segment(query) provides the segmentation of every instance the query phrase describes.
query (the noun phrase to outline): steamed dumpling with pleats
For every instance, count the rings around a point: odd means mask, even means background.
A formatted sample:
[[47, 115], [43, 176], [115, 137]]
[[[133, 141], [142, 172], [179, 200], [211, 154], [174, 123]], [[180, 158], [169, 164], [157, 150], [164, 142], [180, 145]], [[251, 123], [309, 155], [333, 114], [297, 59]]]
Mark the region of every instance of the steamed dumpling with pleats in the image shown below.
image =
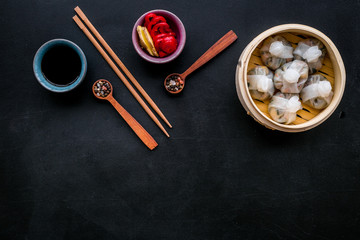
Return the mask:
[[271, 36], [266, 39], [263, 44], [260, 50], [261, 58], [264, 64], [268, 67], [273, 70], [277, 69], [286, 63], [292, 61], [293, 57], [293, 49], [290, 42], [287, 41], [284, 37], [276, 35], [277, 36]]
[[330, 103], [332, 99], [333, 95], [332, 87], [329, 81], [323, 76], [319, 74], [315, 74], [317, 75], [311, 75], [308, 79], [305, 85], [300, 94], [302, 100], [304, 104], [306, 104], [316, 109], [323, 109], [327, 107]]
[[294, 61], [287, 63], [277, 70], [275, 71], [274, 82], [275, 88], [280, 90], [283, 93], [300, 93], [308, 77], [308, 65], [303, 61], [298, 60], [294, 60]]
[[312, 74], [316, 72], [322, 68], [323, 63], [326, 53], [326, 48], [323, 43], [319, 40], [314, 38], [309, 38], [299, 42], [298, 45], [293, 53], [295, 59], [305, 61], [308, 65], [310, 74]]
[[253, 68], [248, 72], [247, 77], [248, 89], [249, 87], [250, 94], [254, 99], [263, 100], [270, 99], [273, 95], [275, 90], [273, 82], [273, 73], [265, 66], [255, 66], [257, 67]]
[[300, 100], [299, 102], [299, 95], [297, 94], [286, 94], [279, 92], [277, 92], [272, 98], [270, 103], [268, 107], [268, 111], [270, 115], [273, 120], [279, 123], [285, 124], [289, 124], [295, 121], [297, 116], [296, 112], [303, 108], [302, 107]]

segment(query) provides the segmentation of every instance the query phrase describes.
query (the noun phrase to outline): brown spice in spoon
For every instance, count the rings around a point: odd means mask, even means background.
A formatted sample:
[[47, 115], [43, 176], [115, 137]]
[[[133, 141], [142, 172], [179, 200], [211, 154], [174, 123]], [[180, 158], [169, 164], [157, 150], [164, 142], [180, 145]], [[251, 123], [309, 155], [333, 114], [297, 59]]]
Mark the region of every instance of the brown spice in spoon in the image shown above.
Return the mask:
[[166, 87], [168, 91], [176, 92], [183, 88], [184, 86], [184, 82], [179, 75], [170, 75], [166, 80]]
[[109, 83], [104, 81], [98, 81], [94, 86], [94, 90], [95, 94], [99, 97], [103, 97], [104, 98], [109, 95], [111, 91], [111, 87]]

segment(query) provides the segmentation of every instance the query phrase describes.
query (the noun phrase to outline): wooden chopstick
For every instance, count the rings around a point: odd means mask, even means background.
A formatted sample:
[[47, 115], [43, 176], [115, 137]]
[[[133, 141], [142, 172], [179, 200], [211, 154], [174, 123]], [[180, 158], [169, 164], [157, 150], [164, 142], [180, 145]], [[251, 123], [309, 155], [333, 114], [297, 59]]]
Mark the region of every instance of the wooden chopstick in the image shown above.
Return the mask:
[[150, 105], [164, 121], [171, 129], [173, 127], [172, 126], [161, 111], [146, 92], [137, 81], [135, 78], [126, 67], [118, 57], [107, 43], [92, 24], [88, 19], [81, 9], [77, 6], [74, 10], [79, 16], [97, 39], [107, 51], [110, 55], [115, 61], [138, 90], [147, 101]]
[[91, 34], [86, 27], [77, 16], [74, 16], [73, 19], [81, 30], [82, 30], [96, 48], [107, 62], [113, 70], [118, 76], [129, 90], [139, 103], [147, 113], [157, 125], [164, 133], [168, 138], [170, 136], [169, 135], [158, 119], [156, 117], [146, 104], [136, 91], [128, 81], [108, 55], [103, 49], [93, 36]]

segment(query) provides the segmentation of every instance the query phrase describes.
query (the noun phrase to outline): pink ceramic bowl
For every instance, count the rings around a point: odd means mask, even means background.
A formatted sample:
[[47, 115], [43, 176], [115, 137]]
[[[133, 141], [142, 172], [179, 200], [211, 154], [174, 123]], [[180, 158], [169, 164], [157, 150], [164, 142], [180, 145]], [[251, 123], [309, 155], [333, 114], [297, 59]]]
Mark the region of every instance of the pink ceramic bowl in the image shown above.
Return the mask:
[[[133, 28], [132, 35], [132, 41], [135, 49], [140, 56], [144, 59], [150, 62], [158, 64], [167, 63], [173, 60], [179, 56], [183, 49], [185, 45], [186, 39], [186, 33], [185, 28], [183, 24], [179, 18], [174, 14], [170, 12], [165, 10], [158, 9], [156, 10], [152, 10], [142, 15], [136, 22]], [[175, 52], [170, 55], [166, 57], [153, 57], [149, 55], [146, 51], [140, 47], [138, 34], [136, 29], [138, 25], [144, 26], [144, 18], [148, 13], [152, 13], [163, 16], [167, 21], [172, 30], [176, 33], [176, 38], [178, 42], [178, 46]]]

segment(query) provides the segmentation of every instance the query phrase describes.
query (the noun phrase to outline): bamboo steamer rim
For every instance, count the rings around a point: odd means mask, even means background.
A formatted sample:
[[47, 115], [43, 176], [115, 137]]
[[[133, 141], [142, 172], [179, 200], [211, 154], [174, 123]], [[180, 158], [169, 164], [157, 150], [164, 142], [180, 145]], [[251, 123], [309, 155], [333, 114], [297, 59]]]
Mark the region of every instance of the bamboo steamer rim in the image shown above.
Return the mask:
[[[300, 132], [308, 130], [317, 126], [330, 117], [340, 103], [345, 88], [346, 76], [344, 64], [340, 54], [335, 45], [325, 34], [314, 28], [300, 24], [285, 24], [273, 27], [263, 32], [252, 40], [243, 51], [239, 58], [235, 76], [237, 93], [241, 103], [246, 110], [248, 114], [252, 116], [258, 122], [266, 127], [274, 130], [278, 130], [286, 132]], [[249, 91], [246, 79], [247, 79], [248, 65], [252, 54], [256, 48], [260, 44], [268, 37], [277, 34], [284, 33], [287, 32], [293, 32], [303, 34], [317, 38], [325, 45], [328, 54], [333, 66], [334, 74], [334, 95], [330, 104], [316, 116], [308, 121], [307, 122], [295, 125], [287, 125], [278, 123], [273, 120], [260, 111], [254, 102]]]

